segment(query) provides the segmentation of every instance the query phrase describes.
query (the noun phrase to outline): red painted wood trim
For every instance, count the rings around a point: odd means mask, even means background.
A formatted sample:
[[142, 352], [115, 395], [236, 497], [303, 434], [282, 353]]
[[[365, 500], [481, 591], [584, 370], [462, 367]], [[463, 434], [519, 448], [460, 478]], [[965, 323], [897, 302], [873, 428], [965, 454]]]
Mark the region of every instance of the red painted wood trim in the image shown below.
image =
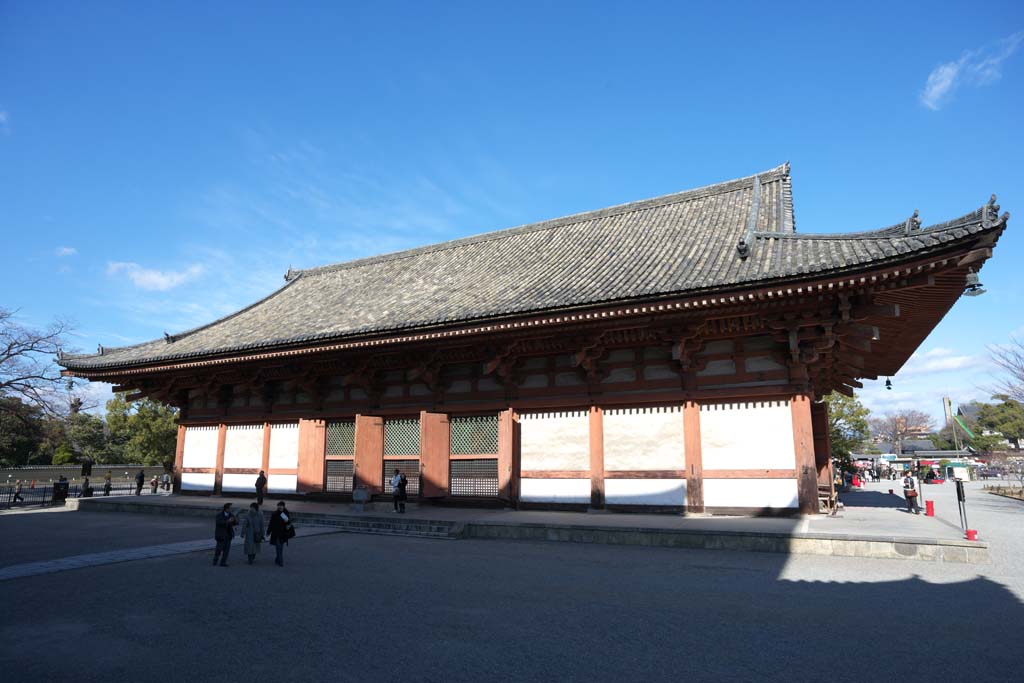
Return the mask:
[[799, 507], [802, 514], [818, 514], [819, 507], [812, 423], [810, 398], [806, 395], [797, 395], [792, 398], [791, 403], [796, 471], [798, 482], [798, 495]]
[[227, 425], [222, 423], [219, 426], [216, 460], [214, 491], [215, 494], [222, 492], [222, 478], [224, 463], [224, 458], [226, 439]]
[[173, 491], [180, 494], [181, 488], [181, 474], [183, 470], [183, 462], [186, 426], [180, 423], [178, 427], [173, 475]]
[[427, 498], [438, 498], [447, 496], [449, 489], [449, 470], [450, 426], [448, 414], [423, 411], [420, 413], [421, 447], [419, 476], [420, 482], [420, 496]]
[[449, 454], [449, 460], [500, 460], [499, 455], [495, 454]]
[[332, 461], [330, 462], [339, 461], [353, 461], [355, 456], [326, 456], [324, 461]]
[[181, 469], [182, 473], [216, 473], [216, 468], [202, 468], [190, 467], [186, 467]]
[[523, 470], [521, 473], [521, 478], [526, 479], [590, 479], [590, 470]]
[[598, 509], [603, 509], [605, 501], [605, 484], [603, 422], [603, 411], [601, 407], [591, 406], [589, 413], [589, 458], [591, 487], [591, 507]]
[[263, 449], [262, 454], [261, 469], [265, 472], [269, 471], [271, 424], [268, 422], [264, 422]]
[[797, 472], [795, 469], [711, 469], [702, 471], [704, 480], [713, 479], [797, 479]]
[[513, 409], [506, 409], [499, 412], [498, 437], [498, 478], [499, 498], [513, 503], [518, 501], [519, 480], [518, 417]]
[[704, 508], [703, 481], [705, 476], [702, 463], [702, 447], [700, 425], [700, 405], [694, 401], [687, 401], [683, 409], [685, 457], [687, 480], [687, 509], [692, 512], [702, 512]]
[[371, 493], [381, 493], [383, 489], [383, 451], [384, 447], [383, 432], [383, 418], [375, 416], [357, 415], [355, 421], [355, 451], [354, 460], [355, 482], [356, 486], [366, 486]]
[[687, 479], [687, 470], [605, 470], [604, 475], [605, 479]]
[[302, 493], [324, 491], [326, 438], [326, 426], [324, 421], [319, 419], [299, 419], [297, 472], [298, 476], [296, 491]]

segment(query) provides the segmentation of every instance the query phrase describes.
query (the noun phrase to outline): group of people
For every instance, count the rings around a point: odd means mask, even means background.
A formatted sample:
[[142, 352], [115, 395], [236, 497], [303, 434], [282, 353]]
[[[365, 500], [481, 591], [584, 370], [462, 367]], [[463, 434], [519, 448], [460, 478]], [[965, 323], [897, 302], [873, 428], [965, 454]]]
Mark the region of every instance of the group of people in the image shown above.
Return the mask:
[[227, 567], [231, 543], [236, 534], [236, 528], [243, 541], [248, 564], [253, 565], [264, 541], [269, 541], [276, 549], [275, 565], [284, 567], [283, 548], [295, 534], [292, 518], [284, 501], [279, 501], [265, 530], [263, 523], [263, 515], [257, 502], [252, 503], [244, 514], [236, 516], [232, 511], [232, 503], [225, 503], [216, 518], [215, 533], [216, 546], [213, 562], [214, 566]]

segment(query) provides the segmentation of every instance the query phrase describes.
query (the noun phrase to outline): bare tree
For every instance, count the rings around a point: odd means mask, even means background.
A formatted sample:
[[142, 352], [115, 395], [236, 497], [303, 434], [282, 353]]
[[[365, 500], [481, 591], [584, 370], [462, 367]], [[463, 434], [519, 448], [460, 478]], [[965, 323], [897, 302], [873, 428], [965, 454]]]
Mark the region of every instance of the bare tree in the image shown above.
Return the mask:
[[869, 418], [869, 424], [874, 435], [892, 442], [894, 451], [898, 454], [902, 454], [903, 441], [909, 435], [930, 432], [933, 428], [934, 423], [931, 417], [925, 413], [915, 410], [904, 410], [893, 412], [889, 412], [879, 417]]
[[1007, 346], [993, 346], [988, 349], [995, 364], [1004, 371], [1005, 376], [1000, 383], [999, 392], [1007, 395], [1016, 401], [1024, 403], [1024, 340], [1013, 337]]
[[[63, 415], [69, 412], [72, 405], [81, 405], [72, 394], [74, 384], [72, 380], [61, 377], [59, 368], [54, 362], [55, 356], [60, 350], [71, 327], [66, 321], [58, 320], [40, 331], [20, 324], [15, 317], [15, 312], [0, 307], [0, 398], [15, 398], [26, 404], [37, 407], [51, 415]], [[0, 402], [0, 410], [6, 410], [5, 406], [14, 405], [7, 402]]]

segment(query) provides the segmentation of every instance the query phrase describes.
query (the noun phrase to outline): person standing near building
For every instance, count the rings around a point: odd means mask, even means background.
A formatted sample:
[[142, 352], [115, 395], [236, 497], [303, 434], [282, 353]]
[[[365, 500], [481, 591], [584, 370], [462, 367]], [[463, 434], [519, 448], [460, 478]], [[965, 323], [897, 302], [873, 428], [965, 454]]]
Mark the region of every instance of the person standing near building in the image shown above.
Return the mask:
[[400, 472], [397, 468], [394, 471], [394, 475], [391, 481], [393, 493], [394, 508], [395, 512], [405, 513], [406, 502], [407, 498], [406, 490], [408, 481], [406, 476]]
[[111, 492], [112, 486], [112, 472], [108, 470], [104, 477], [104, 484], [103, 486], [104, 496], [109, 496]]
[[215, 525], [215, 532], [216, 548], [213, 560], [213, 565], [217, 566], [219, 560], [219, 565], [224, 567], [228, 566], [227, 561], [230, 550], [231, 541], [234, 535], [234, 527], [237, 523], [237, 520], [231, 512], [231, 503], [225, 503], [222, 508], [221, 512], [217, 514]]
[[920, 510], [917, 502], [918, 492], [912, 473], [908, 473], [903, 482], [904, 494], [907, 504], [907, 513], [920, 514]]
[[162, 487], [164, 491], [169, 491], [171, 487], [170, 484], [170, 474], [165, 471], [162, 476]]
[[144, 472], [141, 468], [135, 477], [136, 485], [136, 491], [135, 495], [140, 496], [143, 486], [145, 478]]
[[20, 502], [24, 502], [25, 498], [21, 495], [23, 485], [21, 481], [17, 479], [15, 488], [14, 501], [15, 503]]
[[150, 482], [151, 493], [156, 495], [158, 488], [158, 477], [154, 474], [151, 479]]
[[283, 547], [288, 543], [288, 539], [294, 535], [291, 516], [288, 512], [284, 501], [278, 501], [275, 512], [272, 515], [267, 529], [271, 544], [275, 546], [276, 553], [275, 562], [277, 565], [283, 567]]
[[244, 549], [248, 559], [248, 564], [253, 564], [256, 556], [259, 551], [264, 538], [263, 516], [257, 504], [252, 502], [246, 514], [242, 519], [241, 533], [244, 543]]
[[263, 503], [264, 494], [267, 482], [267, 478], [265, 474], [265, 471], [261, 470], [255, 483], [257, 503], [260, 507]]

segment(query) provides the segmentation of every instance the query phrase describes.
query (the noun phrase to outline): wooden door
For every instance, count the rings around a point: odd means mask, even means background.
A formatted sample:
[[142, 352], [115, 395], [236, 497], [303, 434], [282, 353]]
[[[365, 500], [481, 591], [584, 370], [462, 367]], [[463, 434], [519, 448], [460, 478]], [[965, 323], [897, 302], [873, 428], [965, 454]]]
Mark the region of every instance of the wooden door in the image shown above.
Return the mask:
[[354, 486], [364, 486], [373, 494], [383, 493], [383, 467], [384, 433], [383, 418], [372, 416], [357, 415], [355, 430], [354, 479]]
[[448, 415], [439, 413], [430, 413], [423, 411], [420, 416], [421, 441], [420, 462], [420, 497], [435, 498], [448, 496], [449, 489], [450, 427]]

